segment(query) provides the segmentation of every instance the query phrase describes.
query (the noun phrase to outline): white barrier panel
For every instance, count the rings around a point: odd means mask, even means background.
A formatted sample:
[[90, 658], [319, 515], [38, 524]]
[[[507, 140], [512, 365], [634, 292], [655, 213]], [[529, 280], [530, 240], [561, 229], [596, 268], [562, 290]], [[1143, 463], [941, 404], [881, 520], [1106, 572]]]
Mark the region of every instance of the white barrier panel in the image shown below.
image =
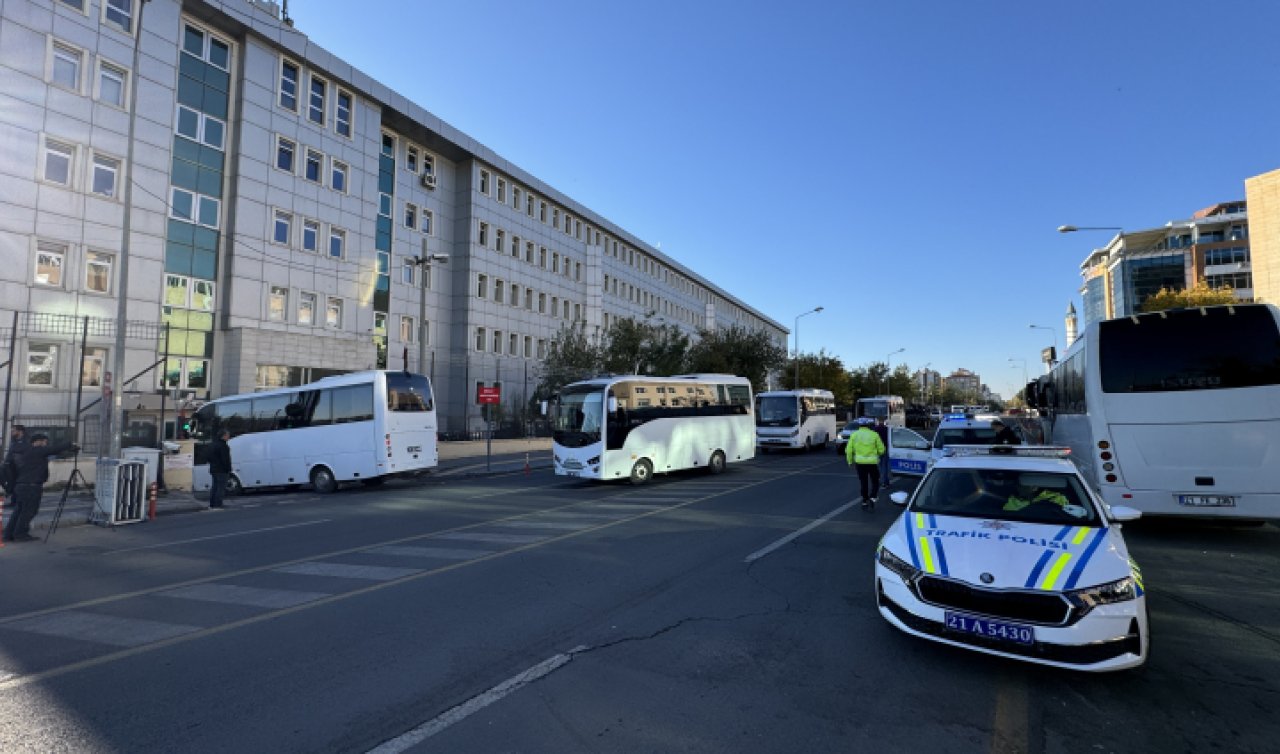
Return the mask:
[[114, 459], [99, 459], [96, 473], [95, 496], [95, 508], [90, 521], [104, 525], [115, 525], [145, 521], [148, 486], [147, 463]]

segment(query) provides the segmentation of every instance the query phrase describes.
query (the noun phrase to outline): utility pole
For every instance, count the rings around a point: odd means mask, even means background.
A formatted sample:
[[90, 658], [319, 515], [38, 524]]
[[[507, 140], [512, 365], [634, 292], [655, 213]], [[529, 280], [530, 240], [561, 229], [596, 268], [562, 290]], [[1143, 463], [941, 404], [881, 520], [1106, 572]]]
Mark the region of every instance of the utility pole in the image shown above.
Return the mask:
[[428, 254], [428, 238], [424, 236], [421, 243], [422, 249], [421, 255], [412, 258], [412, 263], [419, 268], [419, 285], [420, 291], [418, 333], [419, 344], [418, 373], [426, 373], [428, 329], [426, 314], [426, 294], [430, 272], [431, 262], [437, 262], [443, 264], [448, 263], [449, 255], [439, 254]]

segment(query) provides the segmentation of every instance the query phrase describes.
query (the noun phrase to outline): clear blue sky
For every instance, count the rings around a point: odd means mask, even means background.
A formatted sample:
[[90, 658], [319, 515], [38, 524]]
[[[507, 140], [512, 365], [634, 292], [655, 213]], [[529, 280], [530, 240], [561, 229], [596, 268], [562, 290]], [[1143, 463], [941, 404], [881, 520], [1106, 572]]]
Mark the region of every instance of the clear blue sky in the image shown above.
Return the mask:
[[800, 321], [800, 350], [826, 349], [851, 366], [868, 365], [903, 347], [892, 361], [941, 371], [969, 368], [1007, 399], [1022, 386], [1022, 370], [1008, 359], [1025, 359], [1032, 375], [1051, 336], [1030, 323], [1054, 327], [1060, 349], [1067, 302], [1079, 306], [1079, 262], [1110, 238], [1106, 233], [1058, 235], [1059, 224], [1153, 228], [1220, 201], [1244, 198], [1244, 178], [1280, 167], [1280, 3], [1271, 1], [1073, 0], [1063, 2], [919, 0], [650, 0], [618, 3], [595, 0], [363, 0], [358, 6], [334, 0], [294, 0], [289, 9], [299, 31], [515, 163], [715, 282], [790, 329], [799, 313], [821, 304], [826, 310]]

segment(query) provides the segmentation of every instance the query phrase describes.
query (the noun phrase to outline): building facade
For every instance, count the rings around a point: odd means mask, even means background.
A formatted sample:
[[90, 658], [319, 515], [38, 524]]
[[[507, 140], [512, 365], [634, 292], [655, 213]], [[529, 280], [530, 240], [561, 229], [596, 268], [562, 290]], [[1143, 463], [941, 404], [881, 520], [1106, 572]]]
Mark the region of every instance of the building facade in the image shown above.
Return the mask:
[[1204, 283], [1214, 288], [1231, 288], [1239, 300], [1254, 300], [1249, 224], [1244, 200], [1213, 205], [1197, 212], [1189, 219], [1169, 222], [1164, 227], [1116, 234], [1104, 247], [1093, 250], [1080, 265], [1083, 327], [1093, 322], [1138, 313], [1146, 299], [1163, 289], [1182, 290]]
[[1251, 250], [1251, 266], [1254, 297], [1257, 302], [1280, 303], [1280, 170], [1274, 170], [1245, 180], [1246, 197], [1249, 208], [1249, 234]]
[[[0, 217], [0, 322], [13, 367], [11, 418], [71, 415], [94, 394], [121, 400], [132, 425], [157, 427], [161, 400], [176, 397], [182, 411], [207, 398], [306, 382], [328, 374], [371, 368], [406, 368], [433, 376], [443, 430], [465, 431], [481, 426], [476, 386], [502, 384], [504, 409], [515, 414], [533, 392], [548, 343], [565, 325], [600, 333], [618, 318], [650, 319], [689, 331], [739, 325], [785, 343], [786, 329], [674, 259], [643, 242], [312, 42], [273, 3], [230, 0], [4, 0], [0, 22], [0, 189], [7, 205]], [[108, 373], [116, 356], [118, 311], [125, 311], [124, 363], [111, 395]]]

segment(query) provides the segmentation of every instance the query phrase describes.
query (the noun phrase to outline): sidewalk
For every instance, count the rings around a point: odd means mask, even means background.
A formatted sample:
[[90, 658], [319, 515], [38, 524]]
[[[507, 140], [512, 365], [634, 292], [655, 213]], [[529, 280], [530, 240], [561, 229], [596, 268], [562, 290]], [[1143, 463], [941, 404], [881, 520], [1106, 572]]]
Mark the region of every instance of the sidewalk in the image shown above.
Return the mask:
[[[486, 441], [441, 442], [438, 446], [438, 466], [422, 478], [427, 479], [447, 477], [467, 477], [523, 471], [527, 462], [530, 469], [551, 468], [551, 438], [531, 438], [533, 439], [493, 440], [491, 450]], [[156, 516], [201, 510], [207, 507], [207, 493], [200, 493], [199, 497], [188, 491], [174, 491], [157, 496]], [[69, 494], [58, 523], [59, 528], [88, 524], [95, 503], [90, 491], [76, 490]], [[47, 490], [43, 496], [40, 511], [32, 522], [31, 527], [36, 536], [42, 537], [54, 518], [62, 495], [61, 491]], [[5, 523], [12, 511], [6, 507], [3, 512]], [[227, 501], [232, 508], [236, 505], [233, 498]]]

